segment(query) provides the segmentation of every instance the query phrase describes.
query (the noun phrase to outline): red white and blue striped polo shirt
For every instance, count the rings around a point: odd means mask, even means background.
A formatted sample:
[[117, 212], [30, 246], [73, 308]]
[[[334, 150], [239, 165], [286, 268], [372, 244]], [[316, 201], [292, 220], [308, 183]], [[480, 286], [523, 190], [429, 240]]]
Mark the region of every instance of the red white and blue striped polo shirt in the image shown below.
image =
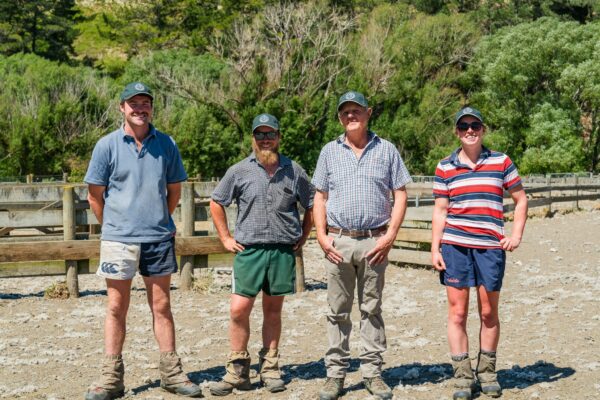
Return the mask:
[[434, 198], [449, 198], [449, 203], [446, 221], [441, 242], [456, 245], [472, 248], [492, 249], [501, 248], [499, 241], [504, 237], [503, 208], [503, 189], [510, 190], [521, 184], [521, 179], [515, 166], [507, 155], [483, 147], [482, 151], [474, 169], [460, 162], [458, 156], [460, 147], [437, 165], [433, 192]]

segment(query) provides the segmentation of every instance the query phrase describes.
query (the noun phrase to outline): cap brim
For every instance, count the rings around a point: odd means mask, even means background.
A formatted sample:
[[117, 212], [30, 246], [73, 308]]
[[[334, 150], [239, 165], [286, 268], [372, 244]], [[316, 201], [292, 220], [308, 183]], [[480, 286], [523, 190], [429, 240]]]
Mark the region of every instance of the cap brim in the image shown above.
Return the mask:
[[471, 116], [475, 118], [482, 123], [483, 123], [483, 121], [481, 117], [475, 114], [471, 113], [465, 113], [456, 119], [455, 124], [456, 125], [462, 118], [467, 116]]
[[147, 92], [138, 92], [140, 93], [135, 93], [129, 96], [125, 97], [122, 98], [121, 101], [125, 101], [130, 99], [138, 95], [144, 95], [150, 97], [153, 101], [153, 95]]
[[358, 105], [364, 108], [367, 108], [368, 106], [362, 104], [354, 100], [346, 100], [338, 104], [337, 111], [339, 112], [340, 109], [344, 104], [349, 103], [353, 103]]

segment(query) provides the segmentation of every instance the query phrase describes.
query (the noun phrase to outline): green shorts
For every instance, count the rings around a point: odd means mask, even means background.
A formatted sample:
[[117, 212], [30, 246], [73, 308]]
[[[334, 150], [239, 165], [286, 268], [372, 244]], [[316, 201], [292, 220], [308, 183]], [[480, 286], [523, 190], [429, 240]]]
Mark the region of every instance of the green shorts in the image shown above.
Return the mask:
[[279, 244], [261, 244], [257, 245], [247, 245], [243, 251], [237, 254], [234, 259], [232, 283], [232, 293], [248, 297], [255, 297], [261, 290], [268, 295], [279, 296], [295, 293], [295, 258], [293, 245]]

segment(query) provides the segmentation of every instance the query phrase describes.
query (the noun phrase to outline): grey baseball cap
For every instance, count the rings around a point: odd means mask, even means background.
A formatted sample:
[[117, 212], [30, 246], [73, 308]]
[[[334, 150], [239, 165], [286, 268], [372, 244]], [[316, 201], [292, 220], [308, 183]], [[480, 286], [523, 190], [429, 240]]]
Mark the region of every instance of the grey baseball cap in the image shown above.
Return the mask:
[[463, 116], [470, 116], [474, 117], [483, 123], [483, 119], [482, 115], [480, 111], [474, 108], [467, 106], [468, 107], [464, 107], [456, 113], [455, 118], [455, 126]]
[[352, 102], [357, 104], [363, 107], [368, 108], [368, 103], [366, 99], [363, 94], [355, 91], [349, 91], [341, 96], [338, 102], [337, 111], [339, 111], [342, 105], [348, 102]]
[[262, 113], [264, 114], [260, 114], [254, 118], [252, 126], [252, 132], [254, 132], [257, 128], [261, 126], [265, 126], [270, 127], [278, 131], [279, 131], [279, 122], [276, 117], [272, 115], [267, 113]]
[[126, 85], [123, 91], [120, 96], [121, 103], [137, 95], [145, 95], [153, 99], [152, 91], [148, 86], [140, 82], [133, 82]]

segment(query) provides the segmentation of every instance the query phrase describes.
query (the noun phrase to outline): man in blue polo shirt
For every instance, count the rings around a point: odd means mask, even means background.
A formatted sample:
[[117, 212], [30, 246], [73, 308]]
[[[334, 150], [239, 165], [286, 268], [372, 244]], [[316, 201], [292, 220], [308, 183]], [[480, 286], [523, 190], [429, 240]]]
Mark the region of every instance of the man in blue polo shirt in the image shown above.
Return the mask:
[[314, 220], [318, 241], [327, 259], [328, 299], [327, 328], [329, 347], [325, 357], [327, 379], [320, 393], [320, 400], [336, 400], [341, 394], [350, 359], [349, 341], [352, 325], [350, 318], [355, 287], [358, 287], [358, 303], [361, 315], [360, 334], [363, 348], [360, 355], [361, 371], [367, 390], [379, 399], [392, 399], [392, 392], [380, 376], [383, 363], [382, 353], [386, 348], [386, 339], [381, 307], [387, 256], [393, 244], [404, 217], [407, 201], [405, 185], [412, 181], [395, 146], [367, 129], [372, 110], [361, 93], [349, 91], [338, 100], [338, 118], [345, 132], [322, 149], [312, 181], [316, 189], [314, 204]]
[[153, 112], [153, 96], [149, 87], [137, 81], [126, 85], [120, 97], [120, 110], [124, 117], [124, 123], [119, 129], [101, 138], [95, 146], [85, 179], [89, 186], [88, 200], [91, 208], [102, 227], [100, 259], [97, 275], [106, 278], [108, 300], [104, 333], [105, 356], [100, 380], [89, 388], [85, 395], [86, 400], [105, 400], [121, 397], [124, 393], [124, 363], [121, 355], [126, 333], [126, 316], [129, 305], [132, 280], [138, 269], [146, 286], [148, 302], [153, 316], [153, 328], [160, 352], [161, 387], [167, 391], [189, 397], [202, 397], [201, 389], [189, 380], [183, 371], [180, 359], [176, 352], [174, 323], [170, 305], [170, 275], [177, 271], [174, 244], [175, 226], [171, 216], [180, 200], [181, 182], [187, 178], [178, 149], [172, 138], [156, 129], [151, 123]]

